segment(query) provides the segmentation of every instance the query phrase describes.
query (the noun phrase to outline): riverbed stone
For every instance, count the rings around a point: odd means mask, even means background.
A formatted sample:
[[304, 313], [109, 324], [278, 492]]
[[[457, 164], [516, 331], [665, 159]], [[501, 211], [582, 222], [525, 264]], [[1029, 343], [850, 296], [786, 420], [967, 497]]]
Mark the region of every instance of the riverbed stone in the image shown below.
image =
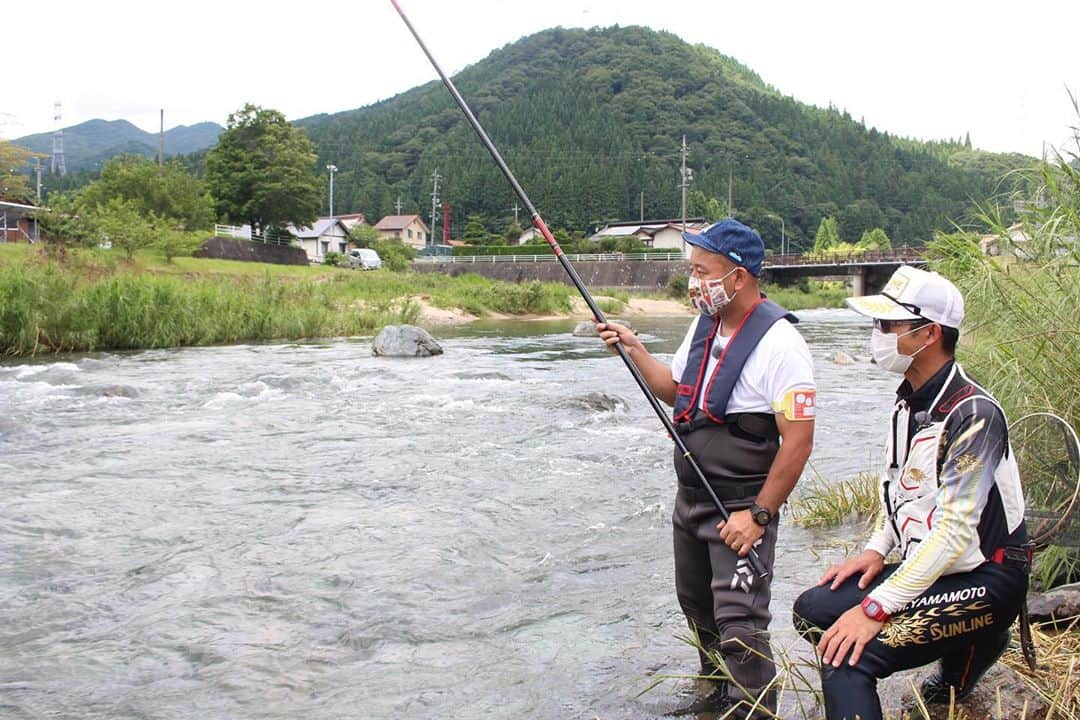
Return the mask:
[[[597, 337], [596, 326], [595, 319], [578, 322], [573, 331], [573, 336], [582, 337]], [[627, 320], [616, 318], [607, 318], [608, 321], [620, 324], [636, 333], [631, 323]]]
[[[1026, 684], [1022, 676], [1011, 668], [999, 662], [988, 670], [969, 697], [956, 705], [956, 712], [950, 716], [948, 704], [926, 704], [930, 720], [949, 720], [960, 716], [972, 720], [1007, 720], [1015, 718], [1042, 718], [1047, 716], [1050, 704]], [[912, 712], [912, 717], [923, 717], [915, 702], [914, 693], [909, 689], [903, 696], [902, 701], [905, 709]], [[915, 687], [919, 687], [924, 679], [934, 671], [935, 665], [929, 665], [914, 680]]]
[[1028, 609], [1030, 618], [1034, 622], [1057, 620], [1064, 620], [1080, 614], [1080, 582], [1057, 587], [1043, 593], [1031, 593], [1028, 598]]
[[580, 337], [597, 337], [597, 332], [595, 328], [596, 322], [592, 320], [578, 322], [572, 333], [573, 336]]
[[377, 356], [400, 357], [424, 357], [444, 354], [443, 348], [425, 329], [411, 325], [389, 325], [381, 329], [373, 342], [372, 349], [373, 354]]
[[851, 365], [855, 363], [854, 357], [849, 353], [842, 351], [837, 351], [829, 358], [832, 362], [838, 365]]
[[629, 405], [625, 399], [600, 392], [589, 392], [584, 394], [565, 399], [558, 404], [562, 407], [579, 408], [596, 412], [607, 412], [624, 411], [628, 409]]

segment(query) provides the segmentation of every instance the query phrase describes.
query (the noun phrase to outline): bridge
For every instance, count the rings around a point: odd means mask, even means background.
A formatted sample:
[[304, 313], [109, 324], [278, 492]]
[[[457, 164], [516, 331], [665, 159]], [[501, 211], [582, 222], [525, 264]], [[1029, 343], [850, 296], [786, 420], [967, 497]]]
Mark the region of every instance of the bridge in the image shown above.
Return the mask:
[[[765, 258], [763, 273], [764, 280], [784, 285], [794, 284], [804, 277], [850, 277], [854, 296], [881, 289], [896, 268], [903, 264], [924, 266], [927, 262], [918, 248], [903, 248], [870, 252], [857, 255], [803, 254], [770, 255]], [[582, 279], [589, 286], [653, 289], [664, 287], [673, 276], [686, 273], [687, 258], [677, 251], [669, 253], [610, 253], [566, 254]], [[452, 275], [473, 273], [496, 279], [517, 282], [536, 280], [571, 283], [551, 252], [528, 255], [426, 256], [416, 258], [411, 268], [421, 272], [437, 272]]]
[[765, 258], [763, 275], [765, 280], [782, 285], [790, 285], [805, 277], [847, 276], [851, 278], [852, 292], [854, 296], [864, 295], [871, 290], [875, 292], [881, 289], [895, 270], [902, 264], [924, 267], [927, 263], [921, 248], [902, 247], [888, 250], [867, 252], [858, 255], [800, 254], [770, 255]]

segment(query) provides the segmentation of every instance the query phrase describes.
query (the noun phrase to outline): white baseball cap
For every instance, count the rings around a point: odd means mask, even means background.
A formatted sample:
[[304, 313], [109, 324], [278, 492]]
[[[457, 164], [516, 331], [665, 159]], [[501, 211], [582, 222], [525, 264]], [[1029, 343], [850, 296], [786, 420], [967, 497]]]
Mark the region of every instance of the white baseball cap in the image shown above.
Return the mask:
[[959, 329], [964, 317], [964, 303], [962, 295], [953, 283], [939, 274], [904, 265], [898, 268], [891, 277], [881, 294], [868, 296], [848, 298], [846, 302], [855, 311], [875, 319], [890, 320], [907, 320], [926, 319], [943, 326]]

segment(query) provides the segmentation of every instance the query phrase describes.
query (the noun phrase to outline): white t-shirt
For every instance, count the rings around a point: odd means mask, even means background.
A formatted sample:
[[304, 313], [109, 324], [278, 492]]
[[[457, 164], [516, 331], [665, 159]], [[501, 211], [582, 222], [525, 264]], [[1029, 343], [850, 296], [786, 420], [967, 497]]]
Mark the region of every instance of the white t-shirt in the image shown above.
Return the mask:
[[[780, 413], [795, 407], [800, 415], [808, 419], [814, 415], [815, 384], [811, 354], [805, 341], [796, 328], [788, 320], [781, 319], [773, 324], [750, 354], [734, 387], [725, 413], [751, 412]], [[695, 331], [702, 315], [698, 315], [691, 324], [685, 338], [672, 359], [672, 378], [679, 384], [686, 366]], [[718, 367], [719, 359], [710, 353], [706, 370], [706, 384]], [[714, 346], [725, 347], [730, 338], [718, 336], [714, 340]], [[703, 388], [698, 407], [704, 406], [705, 393]], [[687, 378], [685, 384], [693, 385], [695, 378]]]

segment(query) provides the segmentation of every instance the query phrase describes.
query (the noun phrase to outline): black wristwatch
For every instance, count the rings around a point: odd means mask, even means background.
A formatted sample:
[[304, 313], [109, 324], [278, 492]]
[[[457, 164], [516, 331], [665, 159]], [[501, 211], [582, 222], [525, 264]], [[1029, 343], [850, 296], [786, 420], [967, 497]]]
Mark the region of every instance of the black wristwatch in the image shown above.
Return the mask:
[[760, 526], [767, 526], [771, 523], [773, 516], [772, 511], [767, 508], [760, 506], [755, 503], [749, 508], [753, 519]]

